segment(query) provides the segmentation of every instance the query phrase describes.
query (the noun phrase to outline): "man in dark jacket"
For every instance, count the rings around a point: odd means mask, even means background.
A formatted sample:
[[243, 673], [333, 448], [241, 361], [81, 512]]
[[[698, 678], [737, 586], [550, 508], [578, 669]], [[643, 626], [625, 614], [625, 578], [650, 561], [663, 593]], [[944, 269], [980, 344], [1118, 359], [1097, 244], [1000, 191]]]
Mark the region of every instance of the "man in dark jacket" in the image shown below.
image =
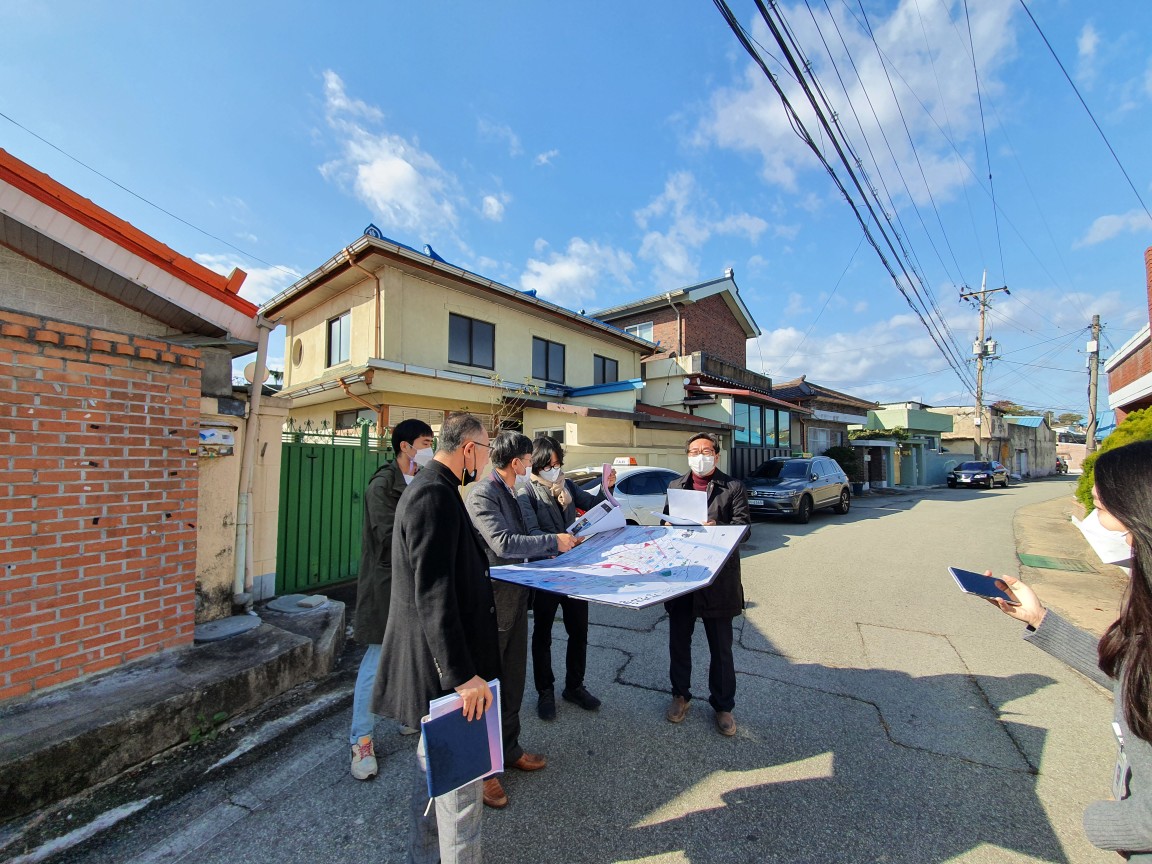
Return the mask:
[[391, 441], [395, 456], [394, 461], [378, 469], [370, 480], [364, 496], [364, 516], [362, 532], [362, 553], [358, 571], [354, 634], [355, 640], [366, 647], [355, 684], [350, 740], [352, 751], [351, 773], [357, 779], [366, 780], [376, 775], [378, 769], [372, 734], [376, 720], [369, 707], [380, 655], [380, 648], [388, 616], [392, 574], [391, 552], [393, 523], [400, 496], [415, 476], [415, 472], [432, 459], [433, 429], [418, 418], [399, 422], [392, 432]]
[[[489, 564], [496, 566], [555, 556], [576, 546], [576, 538], [567, 533], [531, 535], [525, 523], [513, 489], [529, 480], [532, 451], [532, 441], [520, 433], [505, 431], [493, 438], [490, 454], [493, 471], [469, 490], [466, 505], [473, 524], [485, 542]], [[525, 684], [528, 647], [527, 608], [529, 589], [512, 583], [493, 581], [503, 676], [501, 680], [501, 715], [505, 765], [523, 771], [533, 771], [546, 767], [545, 756], [525, 751], [518, 740], [521, 726], [519, 715]], [[498, 778], [492, 777], [485, 781], [484, 800], [486, 805], [498, 808], [507, 806], [508, 798]]]
[[[488, 437], [481, 423], [470, 414], [452, 414], [442, 424], [439, 449], [432, 462], [419, 472], [398, 503], [393, 534], [390, 610], [373, 697], [373, 711], [417, 729], [431, 700], [455, 691], [462, 696], [464, 717], [476, 722], [491, 705], [493, 697], [487, 681], [501, 675], [495, 608], [483, 543], [473, 529], [459, 492], [462, 481], [474, 476], [488, 464]], [[481, 861], [482, 781], [475, 781], [435, 799], [433, 807], [427, 808], [426, 756], [421, 737], [412, 792], [409, 862]]]
[[[684, 719], [691, 699], [690, 687], [692, 666], [691, 643], [696, 618], [702, 619], [710, 650], [709, 701], [714, 711], [718, 731], [725, 736], [735, 735], [736, 725], [733, 715], [736, 686], [733, 653], [733, 618], [744, 610], [744, 601], [738, 549], [733, 552], [711, 585], [664, 603], [669, 619], [670, 677], [673, 697], [666, 713], [668, 722], [679, 723]], [[673, 481], [668, 488], [702, 491], [707, 494], [708, 518], [706, 525], [751, 525], [746, 489], [741, 482], [716, 469], [720, 448], [719, 440], [711, 434], [699, 433], [688, 440], [687, 449], [690, 471]]]

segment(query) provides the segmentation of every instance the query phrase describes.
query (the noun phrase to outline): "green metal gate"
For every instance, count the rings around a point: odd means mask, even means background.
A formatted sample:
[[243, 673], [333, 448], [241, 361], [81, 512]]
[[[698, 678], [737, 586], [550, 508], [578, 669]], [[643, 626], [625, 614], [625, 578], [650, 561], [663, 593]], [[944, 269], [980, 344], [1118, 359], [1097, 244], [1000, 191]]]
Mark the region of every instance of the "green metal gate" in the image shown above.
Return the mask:
[[276, 578], [276, 593], [280, 595], [305, 591], [354, 579], [358, 573], [363, 517], [363, 494], [371, 477], [379, 467], [393, 460], [394, 456], [388, 438], [369, 435], [370, 424], [363, 424], [358, 431], [343, 433], [328, 429], [326, 423], [320, 428], [289, 426], [283, 435]]

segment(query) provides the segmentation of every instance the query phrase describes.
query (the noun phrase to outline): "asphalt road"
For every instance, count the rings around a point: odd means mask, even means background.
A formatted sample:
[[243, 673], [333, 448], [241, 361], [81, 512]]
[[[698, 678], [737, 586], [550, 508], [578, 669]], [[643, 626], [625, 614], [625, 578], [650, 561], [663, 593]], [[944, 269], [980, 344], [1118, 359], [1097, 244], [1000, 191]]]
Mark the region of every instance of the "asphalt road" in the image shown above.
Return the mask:
[[[847, 517], [818, 512], [809, 525], [757, 522], [742, 557], [748, 614], [737, 622], [737, 736], [718, 736], [705, 698], [694, 700], [686, 721], [675, 727], [662, 719], [667, 697], [666, 625], [660, 608], [637, 612], [594, 607], [587, 685], [605, 704], [591, 715], [561, 701], [556, 722], [539, 722], [527, 696], [522, 743], [550, 758], [545, 771], [506, 776], [510, 807], [485, 813], [485, 859], [494, 862], [725, 862], [1110, 862], [1118, 859], [1091, 847], [1081, 833], [1082, 808], [1111, 788], [1110, 695], [1021, 640], [1021, 627], [982, 601], [958, 592], [945, 566], [1017, 573], [1013, 520], [1018, 509], [1071, 493], [1070, 480], [987, 491], [939, 489], [920, 496], [874, 496], [857, 502]], [[348, 775], [347, 708], [289, 732], [221, 769], [204, 773], [185, 795], [165, 796], [105, 834], [52, 860], [89, 863], [191, 862], [195, 864], [385, 862], [403, 861], [407, 782], [415, 741], [384, 720], [376, 730], [382, 775], [362, 783]], [[697, 696], [706, 696], [707, 657], [702, 631], [697, 633]], [[562, 670], [563, 629], [556, 624], [555, 669]], [[227, 752], [243, 731], [212, 745]]]

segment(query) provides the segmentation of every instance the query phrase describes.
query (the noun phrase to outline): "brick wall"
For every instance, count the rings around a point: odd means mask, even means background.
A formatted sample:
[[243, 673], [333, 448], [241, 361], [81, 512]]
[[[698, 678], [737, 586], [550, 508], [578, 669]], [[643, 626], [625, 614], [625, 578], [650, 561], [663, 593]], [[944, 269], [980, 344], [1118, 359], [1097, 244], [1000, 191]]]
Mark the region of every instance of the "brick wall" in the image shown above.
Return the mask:
[[197, 458], [201, 363], [197, 351], [150, 338], [105, 331], [0, 309], [0, 493], [6, 504], [0, 515], [0, 566], [0, 700], [56, 685], [192, 640], [196, 550]]
[[[712, 295], [696, 303], [678, 304], [684, 343], [678, 352], [683, 356], [699, 351], [708, 353], [740, 368], [746, 368], [746, 337], [737, 319], [719, 295]], [[678, 350], [677, 313], [669, 306], [651, 312], [614, 319], [611, 323], [622, 329], [631, 325], [653, 322], [653, 341], [658, 342], [663, 350]]]
[[684, 355], [700, 351], [705, 352], [741, 368], [747, 368], [746, 348], [747, 340], [743, 329], [720, 295], [712, 295], [683, 308], [683, 324], [685, 336]]

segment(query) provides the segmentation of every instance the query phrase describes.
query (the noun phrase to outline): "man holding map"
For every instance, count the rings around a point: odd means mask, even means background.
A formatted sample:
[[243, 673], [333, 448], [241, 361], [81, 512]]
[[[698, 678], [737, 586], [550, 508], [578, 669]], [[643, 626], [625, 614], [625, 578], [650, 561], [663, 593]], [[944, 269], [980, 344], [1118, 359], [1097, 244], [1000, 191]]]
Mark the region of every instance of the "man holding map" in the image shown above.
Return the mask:
[[[696, 618], [702, 619], [710, 651], [709, 702], [714, 710], [717, 729], [722, 735], [731, 736], [737, 731], [733, 714], [736, 686], [733, 652], [733, 618], [743, 612], [744, 602], [738, 551], [734, 551], [710, 585], [665, 602], [669, 618], [670, 679], [673, 698], [666, 711], [666, 720], [679, 724], [685, 717], [692, 697], [690, 691], [692, 667], [691, 645]], [[690, 470], [669, 484], [669, 490], [691, 490], [705, 496], [708, 519], [704, 525], [751, 525], [746, 489], [741, 482], [723, 473], [717, 468], [720, 446], [718, 438], [708, 433], [698, 433], [689, 439], [686, 448]]]

